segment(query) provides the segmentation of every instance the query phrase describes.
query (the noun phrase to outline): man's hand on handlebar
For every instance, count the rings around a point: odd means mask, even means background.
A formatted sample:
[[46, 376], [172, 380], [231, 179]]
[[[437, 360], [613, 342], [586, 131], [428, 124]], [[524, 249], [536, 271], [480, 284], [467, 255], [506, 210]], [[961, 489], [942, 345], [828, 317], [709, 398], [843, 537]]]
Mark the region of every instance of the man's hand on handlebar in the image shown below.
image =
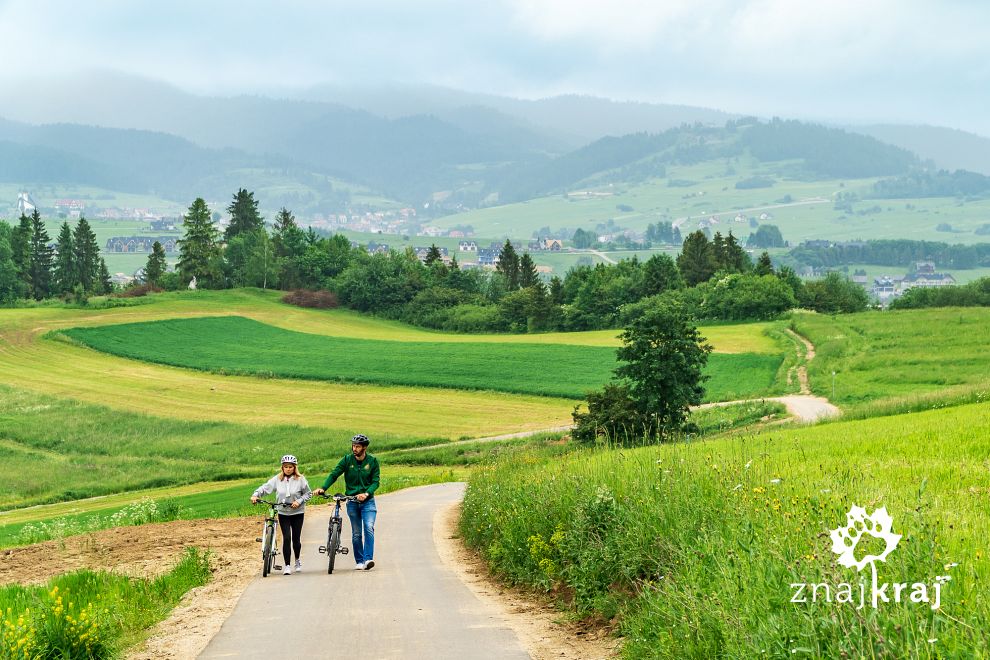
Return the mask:
[[323, 488], [318, 488], [313, 491], [315, 495], [322, 496], [324, 495], [325, 491]]
[[366, 493], [361, 493], [356, 496], [358, 502], [363, 502], [368, 498], [368, 494]]

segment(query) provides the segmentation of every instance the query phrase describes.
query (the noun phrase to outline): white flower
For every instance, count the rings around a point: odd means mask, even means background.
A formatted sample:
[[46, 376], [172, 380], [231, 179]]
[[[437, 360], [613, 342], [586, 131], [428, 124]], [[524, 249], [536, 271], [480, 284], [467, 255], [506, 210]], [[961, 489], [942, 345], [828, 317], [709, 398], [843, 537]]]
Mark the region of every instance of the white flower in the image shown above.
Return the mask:
[[738, 484], [731, 490], [736, 491], [737, 491], [741, 489], [742, 488], [742, 484]]
[[780, 484], [782, 481], [782, 479], [778, 478], [773, 478], [775, 479], [771, 479], [770, 482], [772, 484]]
[[752, 461], [752, 459], [745, 464], [744, 469], [748, 469], [751, 467]]

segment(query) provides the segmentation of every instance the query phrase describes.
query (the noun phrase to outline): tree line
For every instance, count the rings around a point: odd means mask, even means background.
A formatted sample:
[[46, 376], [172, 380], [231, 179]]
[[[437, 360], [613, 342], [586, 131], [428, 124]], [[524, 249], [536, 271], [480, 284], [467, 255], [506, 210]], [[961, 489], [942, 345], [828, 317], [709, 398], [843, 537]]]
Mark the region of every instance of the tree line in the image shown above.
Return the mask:
[[18, 224], [12, 226], [0, 220], [0, 303], [8, 303], [27, 298], [38, 300], [53, 297], [72, 298], [80, 303], [89, 296], [108, 293], [114, 289], [105, 261], [101, 256], [95, 234], [85, 218], [80, 218], [73, 229], [68, 222], [63, 222], [56, 241], [53, 243], [38, 210], [34, 210], [30, 216], [21, 214]]
[[789, 256], [796, 262], [813, 267], [833, 267], [852, 264], [865, 264], [889, 266], [906, 266], [912, 262], [932, 261], [942, 268], [966, 269], [990, 266], [990, 243], [967, 245], [939, 242], [898, 239], [828, 244], [802, 244], [790, 251]]

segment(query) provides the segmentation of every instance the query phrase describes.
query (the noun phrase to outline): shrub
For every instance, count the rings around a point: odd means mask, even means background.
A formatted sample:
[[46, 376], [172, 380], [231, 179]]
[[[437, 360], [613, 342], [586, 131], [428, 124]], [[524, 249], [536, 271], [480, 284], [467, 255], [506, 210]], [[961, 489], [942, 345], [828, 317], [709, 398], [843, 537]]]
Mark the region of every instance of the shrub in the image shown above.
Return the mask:
[[131, 286], [117, 293], [113, 294], [114, 297], [123, 298], [142, 297], [150, 293], [160, 293], [164, 290], [153, 284], [146, 283], [137, 285]]
[[324, 290], [307, 290], [299, 289], [286, 294], [280, 299], [284, 303], [305, 308], [328, 309], [339, 307], [338, 296], [332, 292]]

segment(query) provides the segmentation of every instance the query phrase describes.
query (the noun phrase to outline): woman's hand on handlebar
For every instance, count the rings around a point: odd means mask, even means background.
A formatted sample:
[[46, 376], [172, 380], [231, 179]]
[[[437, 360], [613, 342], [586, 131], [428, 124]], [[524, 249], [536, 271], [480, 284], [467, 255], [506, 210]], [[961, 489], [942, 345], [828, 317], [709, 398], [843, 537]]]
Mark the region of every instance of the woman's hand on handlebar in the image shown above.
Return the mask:
[[257, 504], [259, 498], [255, 496], [250, 497], [252, 505], [253, 504]]

